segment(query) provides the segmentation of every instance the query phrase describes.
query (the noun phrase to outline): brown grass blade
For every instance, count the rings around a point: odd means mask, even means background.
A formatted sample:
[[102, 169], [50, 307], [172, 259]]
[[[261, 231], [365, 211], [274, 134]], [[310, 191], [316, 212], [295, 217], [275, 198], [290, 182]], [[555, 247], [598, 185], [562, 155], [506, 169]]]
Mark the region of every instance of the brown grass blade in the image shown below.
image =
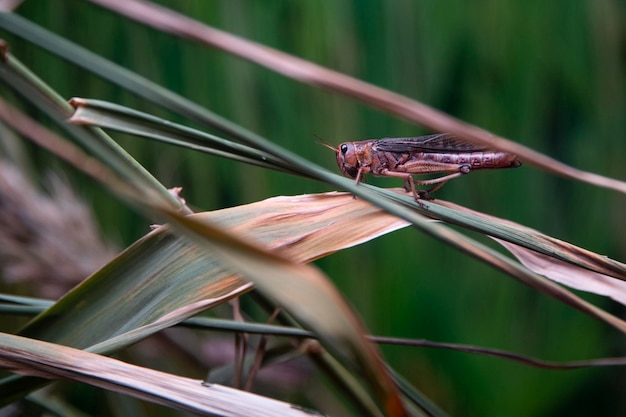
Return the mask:
[[244, 417], [251, 416], [281, 416], [308, 417], [317, 413], [299, 408], [291, 404], [216, 384], [203, 385], [202, 381], [178, 376], [137, 366], [99, 355], [72, 348], [32, 339], [0, 333], [0, 368], [24, 375], [42, 377], [48, 379], [62, 379], [80, 382], [199, 415]]

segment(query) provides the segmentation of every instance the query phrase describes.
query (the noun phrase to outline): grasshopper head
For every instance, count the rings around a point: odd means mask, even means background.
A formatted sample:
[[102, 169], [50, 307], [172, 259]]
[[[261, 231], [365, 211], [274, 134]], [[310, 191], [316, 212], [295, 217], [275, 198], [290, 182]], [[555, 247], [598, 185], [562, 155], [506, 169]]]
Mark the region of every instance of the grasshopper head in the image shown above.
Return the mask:
[[346, 142], [341, 144], [335, 149], [336, 155], [337, 163], [341, 171], [344, 175], [352, 178], [356, 178], [360, 167], [359, 161], [357, 157], [357, 151], [354, 143], [350, 142]]
[[336, 148], [331, 145], [323, 139], [316, 135], [322, 145], [332, 150], [336, 153], [337, 164], [342, 173], [346, 176], [353, 178], [357, 177], [360, 166], [357, 156], [357, 152], [354, 143], [350, 142], [346, 142], [341, 144]]

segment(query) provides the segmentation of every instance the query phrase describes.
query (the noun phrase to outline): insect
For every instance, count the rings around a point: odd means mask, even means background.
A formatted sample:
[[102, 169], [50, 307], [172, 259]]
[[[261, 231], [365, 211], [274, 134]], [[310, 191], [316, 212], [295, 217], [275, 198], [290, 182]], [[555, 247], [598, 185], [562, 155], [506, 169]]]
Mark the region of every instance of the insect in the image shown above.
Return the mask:
[[[485, 146], [477, 145], [447, 133], [419, 137], [374, 139], [342, 143], [336, 148], [324, 142], [323, 145], [335, 151], [339, 168], [344, 175], [355, 179], [357, 185], [366, 174], [404, 178], [404, 187], [407, 192], [411, 191], [415, 199], [431, 199], [430, 194], [441, 188], [449, 180], [469, 173], [473, 170], [511, 168], [519, 167], [521, 163], [516, 156], [510, 153], [492, 150]], [[439, 177], [422, 180], [414, 179], [413, 174], [446, 174]], [[416, 190], [415, 185], [436, 185], [428, 190]]]

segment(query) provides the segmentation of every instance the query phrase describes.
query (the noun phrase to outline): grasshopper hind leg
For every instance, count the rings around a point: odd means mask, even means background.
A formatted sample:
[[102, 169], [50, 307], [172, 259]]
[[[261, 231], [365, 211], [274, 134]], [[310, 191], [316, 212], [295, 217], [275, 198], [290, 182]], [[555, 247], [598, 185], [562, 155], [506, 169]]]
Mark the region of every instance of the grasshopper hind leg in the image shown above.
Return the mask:
[[[440, 177], [427, 180], [416, 180], [411, 177], [405, 179], [405, 189], [408, 191], [412, 191], [415, 197], [421, 199], [432, 200], [433, 198], [431, 194], [440, 189], [450, 180], [466, 174], [470, 172], [471, 168], [469, 165], [462, 165], [457, 172]], [[415, 190], [415, 184], [420, 185], [424, 185], [437, 184], [433, 187], [426, 190]], [[410, 190], [406, 188], [409, 184], [411, 186]]]
[[[424, 180], [415, 180], [412, 175], [404, 173], [400, 173], [387, 170], [383, 170], [381, 173], [382, 176], [398, 177], [404, 179], [404, 188], [407, 192], [411, 192], [419, 205], [419, 199], [431, 199], [430, 194], [438, 190], [450, 180], [469, 173], [470, 169], [471, 169], [469, 165], [465, 165], [458, 167], [458, 171], [441, 177]], [[436, 184], [434, 187], [428, 190], [416, 190], [415, 185], [430, 185], [432, 184]]]
[[[414, 179], [411, 174], [390, 171], [387, 169], [382, 171], [380, 175], [385, 176], [398, 177], [404, 179], [404, 190], [412, 193], [418, 205], [420, 199], [424, 199], [429, 200], [434, 199], [429, 195], [438, 190], [450, 180], [469, 173], [471, 170], [471, 165], [463, 164], [447, 171], [451, 173], [435, 178], [423, 180]], [[436, 184], [435, 186], [427, 190], [416, 190], [415, 185], [431, 185]], [[442, 170], [445, 174], [446, 171]]]
[[415, 188], [415, 183], [419, 184], [419, 179], [418, 181], [414, 180], [412, 176], [407, 176], [404, 180], [404, 187], [405, 191], [413, 194], [416, 200], [421, 199], [427, 200], [431, 200], [434, 198], [429, 194], [435, 191], [442, 187], [446, 182], [441, 183], [434, 187], [430, 189], [426, 190], [419, 190]]
[[433, 193], [443, 187], [448, 181], [449, 180], [447, 180], [437, 184], [437, 185], [429, 189], [425, 190], [417, 190], [420, 199], [428, 200], [432, 200], [435, 198], [430, 195]]

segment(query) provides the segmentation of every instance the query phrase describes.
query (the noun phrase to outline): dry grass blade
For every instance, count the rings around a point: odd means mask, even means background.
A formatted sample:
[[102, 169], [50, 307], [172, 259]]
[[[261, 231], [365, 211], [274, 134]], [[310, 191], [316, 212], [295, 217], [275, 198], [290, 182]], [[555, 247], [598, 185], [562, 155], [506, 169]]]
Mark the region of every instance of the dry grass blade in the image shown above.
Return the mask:
[[215, 384], [207, 386], [202, 384], [202, 380], [195, 380], [144, 368], [76, 349], [13, 335], [0, 334], [0, 368], [24, 375], [42, 377], [48, 379], [62, 379], [80, 382], [199, 415], [244, 417], [253, 416], [295, 416], [304, 417], [318, 414], [312, 411], [301, 409], [291, 404], [246, 392]]
[[168, 9], [140, 0], [125, 1], [113, 0], [89, 0], [92, 2], [115, 11], [132, 19], [165, 31], [212, 46], [254, 62], [293, 79], [356, 98], [373, 106], [427, 127], [435, 131], [451, 133], [491, 147], [516, 154], [522, 159], [555, 174], [626, 193], [626, 182], [617, 180], [574, 168], [524, 146], [497, 136], [489, 132], [459, 120], [417, 101], [320, 66], [313, 63], [216, 29]]
[[5, 11], [12, 11], [16, 9], [23, 1], [24, 0], [4, 0], [0, 1], [0, 10]]
[[252, 239], [265, 245], [271, 249], [279, 249], [285, 257], [296, 262], [308, 262], [346, 248], [354, 246], [403, 227], [408, 226], [408, 222], [386, 213], [371, 204], [359, 199], [354, 199], [350, 193], [331, 192], [320, 194], [276, 197], [242, 206], [192, 215], [200, 221], [209, 220], [243, 236], [250, 234]]

